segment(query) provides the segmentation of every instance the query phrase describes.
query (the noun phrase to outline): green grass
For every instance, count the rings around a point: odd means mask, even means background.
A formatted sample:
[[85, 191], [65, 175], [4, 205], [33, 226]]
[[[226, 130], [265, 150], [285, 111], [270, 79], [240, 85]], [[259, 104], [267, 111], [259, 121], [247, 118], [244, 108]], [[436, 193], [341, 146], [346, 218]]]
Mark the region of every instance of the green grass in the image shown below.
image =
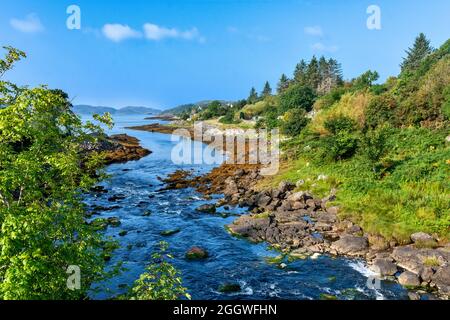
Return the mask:
[[[305, 148], [304, 140], [298, 138], [296, 160], [287, 160], [282, 167], [279, 175], [263, 181], [259, 187], [277, 186], [281, 181], [289, 181], [294, 183], [304, 179], [304, 183], [298, 190], [308, 190], [319, 197], [327, 196], [332, 188], [338, 189], [337, 198], [334, 204], [341, 207], [340, 215], [361, 225], [366, 232], [382, 235], [389, 240], [394, 238], [400, 242], [407, 242], [412, 233], [420, 231], [438, 235], [444, 240], [450, 240], [450, 151], [449, 144], [445, 144], [446, 130], [436, 131], [425, 129], [410, 128], [406, 129], [393, 129], [387, 141], [386, 153], [378, 163], [373, 163], [360, 152], [349, 160], [341, 161], [327, 161], [315, 155], [321, 150]], [[319, 175], [328, 176], [325, 180], [318, 180]]]

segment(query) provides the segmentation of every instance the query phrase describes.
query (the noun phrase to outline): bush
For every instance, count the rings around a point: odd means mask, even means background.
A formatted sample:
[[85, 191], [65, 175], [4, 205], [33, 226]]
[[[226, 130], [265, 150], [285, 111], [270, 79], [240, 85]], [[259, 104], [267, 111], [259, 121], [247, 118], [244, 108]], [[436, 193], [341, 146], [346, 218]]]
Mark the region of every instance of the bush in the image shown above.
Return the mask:
[[291, 109], [302, 109], [308, 112], [312, 110], [312, 107], [315, 101], [316, 97], [314, 90], [309, 87], [304, 86], [296, 84], [296, 85], [290, 86], [287, 90], [280, 95], [280, 114], [284, 114], [286, 112]]
[[336, 134], [332, 136], [325, 138], [325, 143], [326, 149], [324, 150], [328, 155], [330, 157], [334, 160], [342, 160], [350, 158], [356, 153], [358, 146], [358, 142], [359, 140], [356, 134], [352, 133], [348, 131], [341, 131]]
[[364, 135], [362, 148], [363, 152], [369, 160], [373, 162], [377, 162], [385, 154], [386, 148], [386, 140], [391, 132], [390, 127], [381, 127], [374, 130], [370, 130]]
[[219, 122], [223, 124], [236, 124], [240, 122], [240, 119], [236, 119], [235, 115], [237, 112], [238, 111], [234, 108], [230, 108], [224, 116], [219, 119]]
[[387, 93], [374, 97], [368, 105], [365, 111], [365, 115], [366, 125], [371, 128], [375, 128], [380, 125], [384, 123], [388, 123], [394, 125], [396, 125], [398, 122], [396, 115], [398, 105], [396, 100], [390, 93]]
[[255, 126], [256, 129], [260, 129], [265, 128], [263, 129], [271, 130], [280, 126], [280, 122], [278, 119], [278, 114], [277, 109], [273, 108], [266, 112], [262, 118], [258, 120]]
[[351, 132], [355, 130], [356, 126], [356, 122], [352, 119], [346, 116], [340, 115], [334, 118], [328, 119], [327, 119], [324, 124], [325, 129], [326, 129], [331, 133], [335, 135], [340, 132], [343, 131]]
[[346, 89], [342, 87], [337, 87], [339, 88], [334, 88], [331, 92], [321, 97], [315, 102], [314, 107], [315, 110], [325, 110], [330, 108], [330, 107], [341, 99], [342, 95], [346, 93], [347, 89]]
[[284, 134], [291, 136], [296, 136], [305, 128], [309, 121], [309, 120], [310, 119], [306, 118], [306, 113], [303, 109], [298, 111], [289, 111], [285, 114], [284, 119], [281, 123], [281, 132]]

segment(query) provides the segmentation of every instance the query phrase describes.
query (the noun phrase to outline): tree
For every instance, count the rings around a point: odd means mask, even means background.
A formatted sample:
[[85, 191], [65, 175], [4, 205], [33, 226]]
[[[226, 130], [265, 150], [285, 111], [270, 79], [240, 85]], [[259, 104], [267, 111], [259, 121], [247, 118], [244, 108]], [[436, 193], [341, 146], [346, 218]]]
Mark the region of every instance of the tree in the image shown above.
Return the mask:
[[247, 98], [249, 104], [251, 104], [256, 103], [258, 99], [258, 95], [256, 89], [253, 87], [252, 87], [249, 95], [248, 100]]
[[360, 90], [364, 89], [369, 88], [374, 84], [372, 83], [376, 81], [379, 79], [379, 75], [377, 71], [373, 71], [369, 70], [357, 78], [352, 81], [353, 82], [353, 86], [355, 90]]
[[316, 88], [319, 94], [327, 94], [333, 90], [333, 89], [342, 84], [342, 72], [340, 64], [336, 60], [332, 59], [327, 60], [322, 56], [319, 61], [320, 82], [317, 88]]
[[312, 107], [315, 101], [316, 97], [314, 90], [309, 87], [303, 86], [299, 84], [291, 86], [284, 92], [280, 96], [280, 114], [284, 114], [286, 112], [291, 109], [302, 109], [308, 112], [312, 110]]
[[[29, 88], [17, 86], [5, 81], [0, 81], [0, 142], [0, 299], [84, 299], [92, 283], [104, 279], [102, 251], [103, 241], [90, 225], [86, 224], [84, 204], [80, 201], [82, 194], [99, 181], [96, 172], [103, 158], [96, 153], [88, 154], [82, 152], [81, 145], [87, 142], [95, 143], [97, 139], [91, 134], [101, 132], [101, 128], [91, 123], [84, 125], [78, 117], [70, 110], [71, 106], [67, 94], [59, 90], [50, 90], [45, 87]], [[0, 75], [12, 68], [15, 62], [26, 55], [15, 49], [6, 47], [7, 53], [6, 59], [0, 61]], [[66, 272], [69, 266], [78, 266], [81, 270], [81, 290], [70, 290], [67, 285], [68, 276]], [[111, 124], [107, 117], [95, 117], [104, 123]]]
[[312, 88], [315, 90], [317, 89], [321, 81], [321, 75], [320, 71], [319, 62], [316, 57], [317, 56], [313, 56], [308, 66], [306, 73], [307, 84]]
[[211, 102], [208, 106], [202, 113], [201, 117], [203, 120], [207, 120], [213, 118], [219, 117], [225, 115], [227, 110], [226, 109], [222, 104], [220, 101], [215, 100]]
[[431, 47], [430, 42], [423, 33], [420, 33], [418, 37], [416, 37], [413, 47], [405, 51], [407, 55], [404, 59], [401, 65], [401, 72], [409, 71], [413, 71], [418, 69], [421, 63], [427, 56], [433, 52], [433, 48]]
[[282, 74], [278, 83], [277, 88], [277, 93], [279, 94], [281, 93], [288, 88], [290, 80], [289, 79], [285, 74]]
[[307, 81], [307, 72], [308, 66], [306, 62], [302, 59], [296, 66], [294, 72], [294, 81], [300, 84], [305, 85]]
[[262, 93], [262, 97], [267, 97], [271, 95], [272, 93], [272, 89], [268, 81], [266, 81], [266, 82], [263, 89]]
[[293, 111], [291, 110], [286, 113], [282, 122], [281, 123], [281, 133], [291, 136], [295, 136], [299, 135], [306, 126], [310, 120], [306, 116], [305, 110], [297, 110]]

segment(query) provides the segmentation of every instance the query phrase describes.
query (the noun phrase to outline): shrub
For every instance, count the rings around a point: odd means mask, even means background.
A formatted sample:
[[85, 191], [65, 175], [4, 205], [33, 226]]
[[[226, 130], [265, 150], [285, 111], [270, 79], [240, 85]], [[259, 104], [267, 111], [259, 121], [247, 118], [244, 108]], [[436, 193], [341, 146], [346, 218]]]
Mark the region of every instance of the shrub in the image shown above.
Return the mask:
[[303, 86], [298, 84], [296, 85], [290, 86], [287, 90], [280, 95], [280, 114], [284, 114], [286, 112], [291, 109], [302, 109], [308, 112], [312, 110], [312, 107], [315, 101], [316, 97], [314, 90], [309, 87]]
[[375, 128], [380, 125], [384, 123], [388, 123], [393, 125], [397, 124], [396, 114], [396, 110], [398, 106], [397, 102], [393, 96], [388, 93], [387, 93], [374, 97], [368, 105], [365, 111], [365, 117], [366, 125], [370, 128]]
[[329, 157], [330, 157], [334, 160], [342, 160], [350, 158], [355, 154], [358, 147], [358, 142], [359, 140], [356, 134], [346, 131], [341, 131], [336, 134], [332, 136], [325, 138], [326, 144], [325, 142], [326, 148], [325, 152], [327, 152]]
[[299, 134], [305, 128], [309, 121], [309, 120], [310, 119], [306, 118], [306, 113], [303, 109], [298, 111], [289, 111], [285, 114], [284, 119], [281, 123], [281, 129], [282, 133], [291, 136], [295, 136]]
[[324, 124], [327, 119], [334, 118], [341, 116], [345, 116], [354, 120], [358, 129], [362, 129], [365, 125], [365, 113], [368, 105], [372, 98], [372, 94], [364, 91], [362, 92], [344, 94], [338, 102], [328, 109], [319, 111], [312, 120], [311, 127], [312, 131], [324, 135], [328, 133], [324, 126]]
[[342, 87], [337, 87], [339, 88], [334, 88], [331, 92], [321, 97], [315, 102], [314, 107], [315, 110], [323, 110], [328, 109], [341, 99], [342, 95], [346, 93], [346, 89]]
[[386, 140], [391, 132], [390, 127], [381, 127], [374, 130], [370, 130], [366, 132], [363, 138], [363, 142], [362, 149], [367, 158], [373, 162], [379, 161], [381, 157], [385, 154], [386, 148]]
[[146, 269], [146, 270], [135, 283], [129, 295], [131, 300], [177, 300], [183, 298], [191, 299], [191, 296], [187, 293], [187, 289], [182, 286], [182, 280], [178, 270], [170, 263], [168, 261], [173, 259], [172, 255], [166, 253], [168, 246], [167, 242], [159, 242], [160, 249], [159, 252], [155, 252], [152, 256], [153, 262]]
[[356, 122], [352, 119], [346, 116], [340, 115], [334, 118], [328, 119], [327, 119], [324, 124], [325, 129], [326, 129], [331, 133], [335, 135], [336, 134], [342, 131], [346, 131], [351, 132], [355, 130], [356, 126]]
[[255, 127], [257, 129], [261, 129], [263, 128], [269, 130], [279, 127], [280, 123], [278, 119], [278, 113], [277, 109], [273, 108], [272, 108], [264, 114], [263, 118], [259, 119], [256, 124]]

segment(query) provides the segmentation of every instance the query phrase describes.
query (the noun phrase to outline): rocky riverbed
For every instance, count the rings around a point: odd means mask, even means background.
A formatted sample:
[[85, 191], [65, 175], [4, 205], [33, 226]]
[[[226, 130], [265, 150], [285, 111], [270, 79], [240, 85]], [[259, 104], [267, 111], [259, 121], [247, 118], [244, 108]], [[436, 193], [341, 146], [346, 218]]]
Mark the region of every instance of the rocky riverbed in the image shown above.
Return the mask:
[[[369, 263], [371, 269], [381, 278], [394, 279], [410, 290], [409, 295], [410, 299], [419, 299], [424, 295], [448, 299], [450, 295], [450, 245], [440, 243], [430, 235], [423, 233], [412, 234], [409, 245], [401, 245], [395, 241], [389, 241], [378, 235], [366, 233], [361, 227], [348, 220], [340, 219], [338, 207], [332, 205], [337, 190], [331, 190], [330, 195], [322, 200], [306, 191], [299, 191], [296, 185], [286, 182], [281, 183], [278, 187], [268, 190], [258, 190], [254, 187], [262, 178], [259, 166], [223, 164], [204, 175], [197, 176], [191, 172], [178, 170], [162, 180], [165, 184], [164, 190], [193, 188], [206, 195], [223, 194], [225, 198], [218, 200], [216, 204], [209, 204], [198, 208], [198, 212], [215, 213], [217, 208], [235, 206], [248, 208], [249, 214], [242, 215], [226, 227], [233, 235], [245, 238], [255, 243], [266, 242], [293, 259], [304, 259], [322, 254], [363, 258]], [[136, 130], [165, 133], [172, 133], [176, 127], [155, 124], [131, 128]]]
[[368, 261], [370, 268], [382, 278], [396, 279], [400, 284], [410, 289], [410, 299], [420, 299], [423, 294], [433, 293], [440, 298], [448, 298], [450, 294], [450, 245], [441, 245], [430, 235], [423, 233], [413, 234], [409, 245], [400, 246], [394, 241], [387, 241], [382, 236], [365, 233], [363, 229], [350, 221], [339, 219], [339, 208], [330, 204], [335, 198], [334, 191], [325, 199], [315, 198], [312, 194], [303, 191], [295, 192], [296, 186], [287, 182], [281, 183], [279, 187], [269, 190], [257, 191], [254, 187], [261, 178], [258, 168], [244, 168], [231, 165], [224, 165], [203, 176], [193, 176], [188, 172], [178, 171], [165, 180], [168, 189], [175, 188], [193, 187], [205, 194], [224, 194], [224, 198], [219, 200], [216, 204], [198, 208], [203, 212], [214, 212], [216, 207], [237, 206], [249, 208], [250, 213], [239, 217], [226, 227], [234, 235], [245, 238], [255, 243], [266, 242], [292, 258], [303, 259], [323, 254], [363, 258]]

